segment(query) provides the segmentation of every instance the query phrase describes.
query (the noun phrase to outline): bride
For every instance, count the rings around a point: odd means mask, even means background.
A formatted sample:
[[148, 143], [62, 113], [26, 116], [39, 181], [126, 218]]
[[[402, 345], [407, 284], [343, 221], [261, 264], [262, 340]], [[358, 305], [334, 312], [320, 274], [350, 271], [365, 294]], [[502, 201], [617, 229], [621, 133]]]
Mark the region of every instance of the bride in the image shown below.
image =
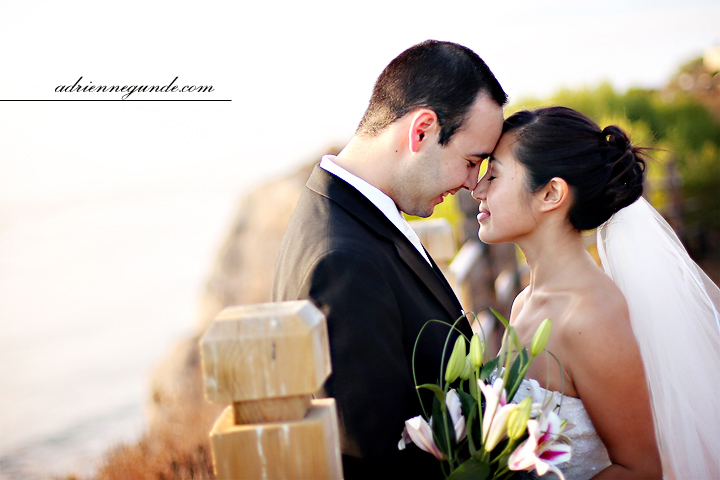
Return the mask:
[[[640, 478], [699, 479], [720, 478], [720, 372], [720, 322], [718, 318], [719, 290], [689, 257], [669, 226], [642, 197], [644, 165], [642, 150], [632, 146], [624, 132], [614, 125], [601, 129], [584, 115], [562, 106], [512, 114], [505, 122], [503, 134], [473, 195], [479, 202], [479, 238], [486, 243], [515, 242], [523, 252], [530, 268], [530, 284], [515, 299], [510, 318], [522, 342], [529, 343], [541, 320], [551, 318], [554, 326], [547, 348], [559, 358], [562, 370], [541, 356], [532, 365], [519, 396], [533, 395], [534, 400], [561, 404], [560, 416], [573, 425], [567, 432], [574, 449], [570, 462], [559, 466], [567, 479]], [[581, 232], [598, 227], [598, 247], [606, 272], [602, 271], [585, 249]]]

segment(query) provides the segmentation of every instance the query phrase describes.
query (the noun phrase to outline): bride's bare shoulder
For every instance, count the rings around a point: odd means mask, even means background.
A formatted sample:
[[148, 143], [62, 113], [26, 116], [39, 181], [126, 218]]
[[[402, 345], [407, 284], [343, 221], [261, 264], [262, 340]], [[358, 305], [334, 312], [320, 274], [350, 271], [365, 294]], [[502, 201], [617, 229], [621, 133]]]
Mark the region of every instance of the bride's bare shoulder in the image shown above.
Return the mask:
[[614, 282], [601, 271], [579, 288], [574, 292], [574, 299], [570, 303], [563, 329], [565, 340], [572, 344], [585, 353], [588, 347], [602, 345], [604, 341], [608, 341], [624, 343], [623, 340], [634, 341], [626, 300]]
[[518, 314], [522, 310], [525, 303], [525, 300], [529, 287], [526, 287], [516, 296], [511, 307], [511, 312], [510, 323], [514, 323], [514, 321]]

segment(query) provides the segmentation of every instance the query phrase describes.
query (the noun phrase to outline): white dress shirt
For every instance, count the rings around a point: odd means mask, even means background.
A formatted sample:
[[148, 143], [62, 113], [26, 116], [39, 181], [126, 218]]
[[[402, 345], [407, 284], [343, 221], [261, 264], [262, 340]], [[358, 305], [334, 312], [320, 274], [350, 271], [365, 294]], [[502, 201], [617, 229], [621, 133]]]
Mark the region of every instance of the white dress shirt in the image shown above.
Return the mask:
[[401, 213], [392, 199], [378, 188], [370, 184], [364, 180], [356, 176], [334, 163], [335, 156], [331, 155], [323, 156], [319, 166], [328, 172], [333, 174], [350, 184], [379, 209], [408, 239], [416, 248], [429, 264], [431, 264], [430, 260], [417, 235]]

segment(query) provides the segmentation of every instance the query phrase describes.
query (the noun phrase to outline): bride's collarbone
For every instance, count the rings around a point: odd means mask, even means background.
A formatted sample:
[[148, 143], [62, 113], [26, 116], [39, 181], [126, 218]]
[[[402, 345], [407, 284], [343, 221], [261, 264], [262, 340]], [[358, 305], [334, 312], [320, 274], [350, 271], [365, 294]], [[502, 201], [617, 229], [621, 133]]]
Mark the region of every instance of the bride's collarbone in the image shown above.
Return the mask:
[[551, 295], [543, 293], [537, 293], [530, 295], [526, 295], [522, 303], [518, 308], [514, 308], [511, 317], [511, 323], [515, 329], [521, 341], [530, 341], [536, 330], [545, 319], [549, 318], [552, 323], [552, 330], [556, 331], [565, 323], [567, 318], [573, 307], [574, 300], [574, 296], [567, 294], [559, 294]]
[[539, 295], [534, 298], [527, 297], [521, 309], [513, 315], [511, 322], [521, 344], [530, 351], [532, 339], [537, 329], [545, 318], [550, 318], [552, 323], [551, 333], [546, 348], [553, 355], [541, 353], [533, 361], [526, 374], [526, 378], [537, 380], [540, 385], [547, 389], [562, 392], [568, 396], [577, 397], [577, 392], [569, 373], [563, 347], [561, 331], [568, 321], [570, 298], [553, 298], [547, 295]]

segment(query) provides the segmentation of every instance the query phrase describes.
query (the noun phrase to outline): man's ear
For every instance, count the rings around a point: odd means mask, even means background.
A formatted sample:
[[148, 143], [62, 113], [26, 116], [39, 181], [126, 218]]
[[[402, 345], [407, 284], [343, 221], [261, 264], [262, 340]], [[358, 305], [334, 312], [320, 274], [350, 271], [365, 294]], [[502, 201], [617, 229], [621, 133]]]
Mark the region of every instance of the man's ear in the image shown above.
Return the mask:
[[416, 111], [412, 116], [409, 131], [409, 148], [413, 153], [417, 153], [421, 147], [429, 138], [433, 136], [434, 131], [438, 129], [439, 125], [437, 114], [432, 110], [425, 108]]
[[540, 211], [544, 212], [548, 212], [570, 204], [570, 190], [569, 186], [565, 180], [558, 177], [554, 177], [538, 192], [537, 196], [540, 202]]

